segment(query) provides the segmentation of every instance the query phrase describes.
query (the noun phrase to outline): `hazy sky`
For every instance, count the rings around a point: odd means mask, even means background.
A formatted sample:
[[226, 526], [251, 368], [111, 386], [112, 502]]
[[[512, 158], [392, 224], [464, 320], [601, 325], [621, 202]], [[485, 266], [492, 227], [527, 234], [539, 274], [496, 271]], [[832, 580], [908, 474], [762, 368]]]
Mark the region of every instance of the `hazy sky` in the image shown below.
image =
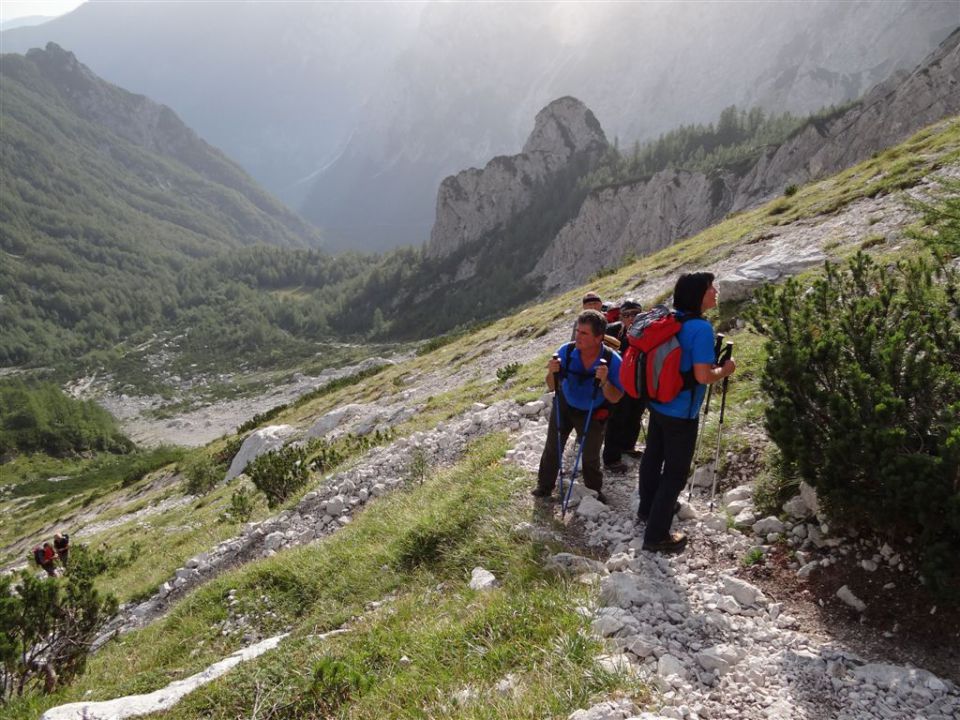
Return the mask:
[[84, 0], [3, 0], [0, 4], [0, 22], [6, 21], [25, 16], [57, 16], [70, 11], [82, 4]]

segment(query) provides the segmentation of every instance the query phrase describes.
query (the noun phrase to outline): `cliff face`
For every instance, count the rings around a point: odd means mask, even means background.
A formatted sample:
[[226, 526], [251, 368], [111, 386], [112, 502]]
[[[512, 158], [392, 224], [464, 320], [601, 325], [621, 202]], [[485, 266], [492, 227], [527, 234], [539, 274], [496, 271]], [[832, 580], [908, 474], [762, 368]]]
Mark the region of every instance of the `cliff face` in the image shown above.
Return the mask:
[[654, 252], [685, 236], [693, 234], [722, 218], [732, 198], [731, 186], [733, 178], [724, 174], [708, 175], [684, 171], [665, 170], [656, 174], [647, 182], [607, 187], [592, 192], [585, 201], [576, 219], [561, 230], [531, 274], [543, 276], [544, 288], [566, 287], [572, 278], [585, 279], [600, 269], [616, 264], [628, 254], [643, 255]]
[[895, 144], [931, 122], [960, 112], [960, 29], [956, 30], [912, 73], [900, 73], [873, 88], [857, 105], [834, 118], [811, 122], [788, 141], [767, 150], [745, 174], [739, 177], [718, 172], [712, 178], [700, 173], [664, 171], [647, 180], [594, 191], [586, 200], [576, 218], [562, 228], [529, 275], [546, 291], [556, 291], [578, 285], [602, 268], [618, 265], [625, 256], [647, 254], [702, 230], [729, 213], [753, 206], [783, 192], [786, 186], [821, 178], [867, 159], [873, 153]]
[[779, 193], [790, 183], [799, 184], [828, 175], [867, 159], [872, 153], [897, 143], [923, 126], [960, 112], [960, 28], [958, 28], [919, 66], [910, 73], [901, 73], [875, 87], [854, 107], [842, 115], [822, 123], [812, 123], [790, 140], [768, 151], [739, 182], [731, 210], [739, 210], [766, 200]]
[[608, 146], [602, 129], [591, 111], [581, 101], [565, 96], [551, 103], [538, 113], [533, 130], [519, 155], [495, 157], [483, 170], [471, 168], [449, 177], [441, 183], [437, 199], [436, 218], [426, 250], [429, 257], [438, 258], [446, 256], [494, 231], [502, 228], [521, 212], [529, 207], [537, 190], [576, 161], [585, 161], [584, 166], [591, 169]]

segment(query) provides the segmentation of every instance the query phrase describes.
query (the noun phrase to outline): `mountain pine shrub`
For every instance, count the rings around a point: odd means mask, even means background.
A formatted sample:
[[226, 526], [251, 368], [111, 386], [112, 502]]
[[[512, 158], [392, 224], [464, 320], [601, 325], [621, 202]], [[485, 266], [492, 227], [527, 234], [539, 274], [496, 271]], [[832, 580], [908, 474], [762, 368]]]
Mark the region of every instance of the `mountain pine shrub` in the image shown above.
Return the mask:
[[266, 496], [268, 507], [272, 509], [282, 503], [295, 492], [305, 485], [309, 477], [307, 454], [304, 448], [291, 445], [260, 455], [247, 466], [246, 471], [254, 485]]
[[909, 537], [921, 560], [925, 577], [941, 591], [960, 580], [956, 558], [960, 548], [960, 316], [957, 309], [959, 274], [921, 259], [883, 267], [861, 252], [844, 269], [828, 264], [825, 275], [808, 290], [792, 279], [782, 287], [766, 286], [759, 291], [750, 319], [767, 338], [768, 359], [760, 383], [770, 400], [766, 414], [766, 428], [788, 464], [815, 488], [828, 514], [844, 525], [876, 533], [902, 543]]
[[90, 646], [100, 626], [117, 611], [117, 600], [111, 595], [101, 595], [94, 586], [94, 578], [106, 569], [102, 554], [87, 552], [85, 547], [79, 546], [71, 550], [69, 567], [64, 577], [42, 577], [30, 571], [0, 576], [0, 704], [33, 688], [42, 686], [47, 692], [53, 691], [59, 683], [69, 682], [73, 677], [83, 672]]

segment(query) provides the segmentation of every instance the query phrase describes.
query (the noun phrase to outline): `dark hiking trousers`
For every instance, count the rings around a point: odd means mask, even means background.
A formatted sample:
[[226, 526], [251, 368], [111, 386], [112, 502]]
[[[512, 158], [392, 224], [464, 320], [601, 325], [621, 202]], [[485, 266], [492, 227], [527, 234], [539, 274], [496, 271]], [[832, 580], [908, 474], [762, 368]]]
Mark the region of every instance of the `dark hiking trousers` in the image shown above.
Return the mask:
[[625, 393], [617, 404], [611, 408], [610, 415], [607, 421], [602, 457], [604, 464], [612, 464], [621, 460], [623, 452], [634, 448], [638, 439], [642, 425], [642, 419], [645, 408], [645, 401], [633, 398]]
[[[561, 447], [565, 446], [571, 431], [575, 431], [578, 445], [588, 412], [570, 407], [564, 400], [561, 393], [559, 402], [552, 407], [545, 446], [540, 461], [538, 476], [538, 487], [543, 490], [552, 491], [556, 483], [559, 467], [556, 408], [559, 404], [560, 439]], [[583, 483], [587, 488], [600, 491], [602, 486], [603, 476], [600, 463], [600, 452], [604, 434], [606, 419], [602, 417], [598, 419], [597, 414], [606, 415], [606, 410], [595, 409], [588, 430], [581, 460]], [[569, 480], [572, 465], [566, 468], [565, 481]]]
[[646, 445], [639, 472], [639, 500], [638, 515], [648, 517], [644, 538], [645, 543], [658, 543], [668, 538], [673, 517], [675, 504], [685, 485], [695, 449], [699, 418], [684, 419], [667, 416], [651, 410]]

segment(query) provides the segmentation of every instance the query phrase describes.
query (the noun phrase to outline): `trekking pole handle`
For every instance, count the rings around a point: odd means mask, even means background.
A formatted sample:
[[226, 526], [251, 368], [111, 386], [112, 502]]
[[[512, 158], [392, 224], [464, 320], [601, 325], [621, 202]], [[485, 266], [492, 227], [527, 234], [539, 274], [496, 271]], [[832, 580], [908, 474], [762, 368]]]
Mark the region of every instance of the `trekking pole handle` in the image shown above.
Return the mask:
[[[557, 370], [559, 371], [553, 373], [554, 383], [554, 392], [559, 391], [560, 383], [561, 370]], [[559, 353], [554, 353], [551, 360], [555, 360], [560, 364], [560, 357]]]
[[717, 333], [716, 335], [714, 349], [714, 357], [718, 363], [722, 348], [725, 337], [724, 333]]
[[[601, 382], [595, 375], [594, 380], [594, 384], [595, 388], [600, 388]], [[600, 367], [606, 367], [608, 364], [605, 359], [601, 358], [599, 362]]]
[[[724, 418], [727, 389], [729, 381], [729, 375], [723, 378], [721, 408], [719, 421], [722, 426]], [[733, 342], [728, 342], [725, 347], [719, 361], [721, 365], [732, 358], [733, 346]]]
[[[725, 337], [724, 333], [717, 333], [715, 340], [714, 351], [715, 364], [720, 364], [721, 362], [720, 357]], [[706, 399], [704, 405], [704, 417], [708, 416], [713, 387], [713, 383], [707, 387]]]

